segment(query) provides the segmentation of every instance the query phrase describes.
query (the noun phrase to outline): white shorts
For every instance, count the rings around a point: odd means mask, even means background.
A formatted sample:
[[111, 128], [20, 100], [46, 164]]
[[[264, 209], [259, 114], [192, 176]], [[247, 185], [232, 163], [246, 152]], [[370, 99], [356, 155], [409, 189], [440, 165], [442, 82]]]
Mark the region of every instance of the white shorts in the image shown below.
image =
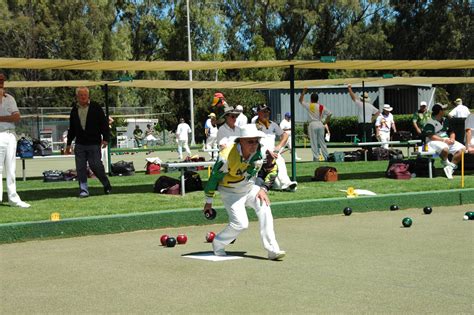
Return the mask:
[[447, 148], [449, 153], [454, 154], [459, 151], [461, 150], [465, 150], [465, 147], [460, 143], [456, 141], [455, 140], [454, 144], [450, 145], [447, 144], [442, 141], [430, 141], [428, 144], [429, 150], [434, 151], [439, 154], [446, 148]]

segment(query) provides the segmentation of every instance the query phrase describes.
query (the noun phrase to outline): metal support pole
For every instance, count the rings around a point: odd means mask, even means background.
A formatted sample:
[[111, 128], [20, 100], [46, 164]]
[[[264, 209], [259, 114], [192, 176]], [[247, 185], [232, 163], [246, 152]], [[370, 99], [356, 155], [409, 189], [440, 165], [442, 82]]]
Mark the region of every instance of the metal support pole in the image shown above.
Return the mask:
[[[190, 95], [189, 98], [190, 114], [191, 132], [192, 130], [191, 137], [191, 145], [195, 145], [195, 131], [193, 101], [193, 90], [191, 87], [189, 90]], [[191, 37], [190, 27], [189, 0], [186, 0], [187, 25], [187, 29], [188, 49], [188, 61], [192, 61], [192, 57], [191, 42], [190, 35]], [[192, 74], [192, 70], [189, 70], [189, 81], [193, 80]]]
[[294, 96], [295, 98], [294, 81], [294, 67], [292, 64], [290, 67], [290, 107], [291, 117], [290, 122], [291, 120], [291, 135], [292, 133], [291, 141], [292, 151], [291, 149], [292, 165], [292, 178], [291, 176], [292, 181], [296, 181], [296, 150], [295, 146], [296, 142], [295, 119], [295, 103]]
[[[105, 97], [106, 117], [107, 125], [109, 129], [109, 133], [110, 135], [109, 118], [109, 96], [108, 92], [109, 92], [108, 88], [108, 84], [105, 84], [105, 89], [104, 91]], [[107, 154], [108, 172], [110, 176], [111, 170], [111, 157], [110, 146], [111, 148], [110, 137], [109, 140], [107, 147]]]
[[365, 85], [363, 80], [362, 83], [362, 94], [363, 112], [363, 137], [362, 142], [367, 142], [366, 125], [366, 121], [365, 117], [366, 113], [365, 102]]

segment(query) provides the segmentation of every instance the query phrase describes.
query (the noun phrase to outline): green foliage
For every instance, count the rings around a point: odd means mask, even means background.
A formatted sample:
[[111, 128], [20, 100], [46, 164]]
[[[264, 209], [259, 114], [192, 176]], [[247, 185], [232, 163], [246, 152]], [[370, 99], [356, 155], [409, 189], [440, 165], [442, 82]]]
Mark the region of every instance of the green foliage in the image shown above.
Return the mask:
[[[341, 1], [279, 0], [271, 1], [203, 0], [190, 2], [190, 36], [192, 60], [255, 60], [316, 59], [323, 55], [332, 55], [342, 59], [471, 59], [474, 55], [472, 8], [469, 1]], [[0, 2], [0, 36], [4, 39], [0, 48], [0, 57], [127, 60], [188, 60], [186, 1], [158, 0], [141, 1], [131, 0], [87, 0], [39, 1], [9, 0]], [[109, 94], [111, 106], [150, 106], [157, 112], [170, 112], [163, 119], [163, 128], [174, 129], [179, 117], [189, 118], [189, 90], [132, 89], [110, 88]], [[188, 80], [189, 72], [154, 72], [92, 71], [6, 70], [9, 80], [39, 80], [116, 79], [123, 75], [130, 75], [137, 79]], [[288, 80], [288, 69], [250, 69], [193, 71], [194, 80]], [[14, 93], [20, 106], [62, 106], [73, 103], [73, 89], [65, 88], [45, 89], [17, 89]], [[460, 96], [466, 104], [474, 104], [474, 87], [470, 85], [449, 85], [438, 88], [437, 101], [450, 104]], [[377, 71], [359, 71], [297, 70], [296, 79], [319, 79], [358, 76], [382, 75]], [[432, 71], [394, 71], [394, 75], [472, 76], [472, 69]], [[202, 120], [209, 97], [214, 91], [194, 90], [196, 121]], [[249, 108], [260, 100], [258, 92], [235, 93], [235, 100], [228, 91], [228, 99]], [[94, 94], [95, 100], [104, 102], [102, 92], [98, 88]]]

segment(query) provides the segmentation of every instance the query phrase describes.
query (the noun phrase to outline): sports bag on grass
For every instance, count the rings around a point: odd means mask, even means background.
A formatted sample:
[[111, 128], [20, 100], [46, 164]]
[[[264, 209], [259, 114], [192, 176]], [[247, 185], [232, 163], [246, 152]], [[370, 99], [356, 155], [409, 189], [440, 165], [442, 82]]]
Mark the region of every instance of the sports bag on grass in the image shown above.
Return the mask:
[[33, 158], [34, 152], [33, 145], [31, 141], [26, 139], [27, 138], [22, 137], [22, 138], [18, 140], [17, 145], [17, 156], [19, 156], [21, 158]]
[[117, 163], [112, 163], [111, 168], [111, 175], [118, 176], [127, 176], [134, 175], [135, 171], [134, 167], [133, 162], [128, 162], [121, 160], [123, 161], [115, 162]]
[[63, 171], [55, 170], [48, 170], [43, 172], [43, 181], [46, 182], [66, 181], [65, 175]]
[[160, 174], [161, 172], [161, 165], [159, 164], [154, 163], [150, 162], [147, 162], [146, 167], [146, 174], [150, 174], [151, 175], [156, 174]]
[[409, 179], [411, 179], [411, 174], [409, 171], [409, 165], [408, 165], [404, 163], [394, 163], [388, 169], [386, 174], [388, 178], [404, 180]]
[[154, 191], [155, 193], [164, 194], [173, 194], [178, 195], [180, 192], [180, 181], [177, 179], [169, 177], [170, 176], [163, 175], [158, 178], [155, 182], [154, 187]]
[[332, 167], [322, 166], [324, 167], [318, 167], [315, 171], [314, 176], [312, 179], [315, 181], [336, 181], [338, 180], [338, 176], [336, 168]]
[[203, 190], [202, 183], [202, 181], [199, 174], [195, 172], [191, 171], [185, 171], [184, 175], [185, 179], [185, 191], [187, 192], [198, 191]]

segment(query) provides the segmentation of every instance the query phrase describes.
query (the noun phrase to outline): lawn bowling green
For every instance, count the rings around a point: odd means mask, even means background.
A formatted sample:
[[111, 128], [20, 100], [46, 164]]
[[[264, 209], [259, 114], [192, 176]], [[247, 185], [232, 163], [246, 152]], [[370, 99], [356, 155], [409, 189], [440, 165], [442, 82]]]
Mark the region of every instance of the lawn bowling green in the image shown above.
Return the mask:
[[[8, 244], [0, 245], [1, 313], [219, 313], [330, 313], [345, 312], [368, 313], [472, 313], [474, 283], [470, 269], [474, 262], [473, 249], [473, 221], [463, 221], [464, 212], [472, 211], [473, 205], [448, 207], [435, 206], [431, 215], [423, 214], [423, 207], [388, 212], [384, 206], [381, 211], [360, 213], [356, 208], [349, 218], [343, 214], [275, 220], [275, 229], [278, 241], [287, 254], [283, 261], [277, 262], [267, 260], [259, 238], [258, 222], [251, 222], [249, 228], [240, 235], [236, 243], [227, 247], [228, 255], [241, 255], [243, 259], [215, 262], [185, 258], [181, 256], [211, 251], [211, 246], [204, 237], [209, 230], [220, 231], [224, 224], [184, 227], [136, 232]], [[175, 236], [184, 232], [188, 238], [187, 244], [169, 248], [160, 245], [160, 235]], [[400, 223], [404, 217], [412, 217], [414, 224], [409, 228], [403, 228]]]

